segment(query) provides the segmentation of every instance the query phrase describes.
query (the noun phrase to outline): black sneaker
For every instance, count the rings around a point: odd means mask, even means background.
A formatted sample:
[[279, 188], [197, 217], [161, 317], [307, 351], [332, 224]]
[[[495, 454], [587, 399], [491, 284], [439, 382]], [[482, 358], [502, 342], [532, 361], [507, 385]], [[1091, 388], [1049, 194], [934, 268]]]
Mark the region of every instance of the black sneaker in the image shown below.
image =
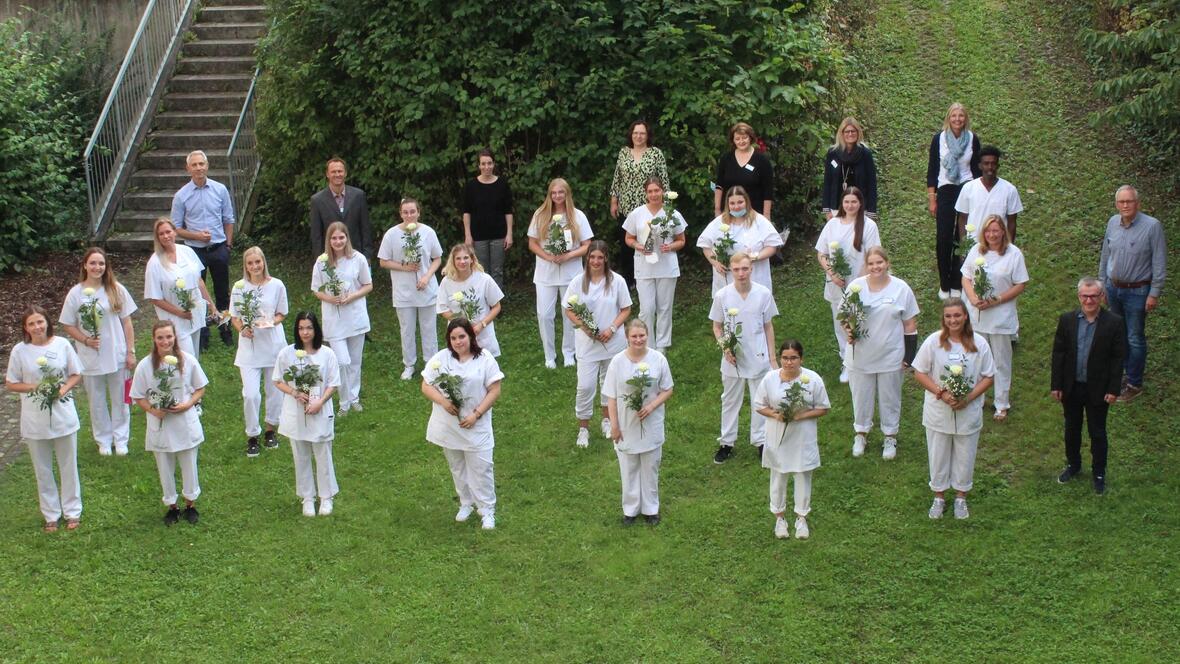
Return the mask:
[[764, 446], [762, 445], [757, 446], [759, 456], [760, 461], [763, 458]]
[[228, 325], [219, 326], [219, 332], [222, 342], [227, 346], [234, 346], [234, 337], [230, 330]]
[[1105, 491], [1105, 483], [1104, 476], [1100, 475], [1095, 475], [1093, 478], [1093, 486], [1094, 492], [1098, 495], [1104, 495]]
[[636, 520], [637, 516], [628, 516], [624, 515], [622, 519], [622, 526], [629, 526], [633, 525]]
[[1069, 466], [1066, 466], [1057, 479], [1058, 484], [1063, 484], [1067, 483], [1075, 476], [1081, 472], [1080, 467], [1079, 469], [1075, 469]]
[[247, 445], [246, 456], [250, 458], [258, 457], [260, 454], [260, 446], [257, 436], [251, 436], [248, 440]]
[[267, 430], [264, 435], [264, 446], [268, 449], [277, 449], [279, 446], [279, 442], [277, 439], [275, 431]]
[[714, 464], [723, 464], [734, 455], [734, 450], [732, 446], [721, 445], [714, 456]]
[[661, 519], [660, 515], [658, 514], [645, 515], [645, 519], [647, 524], [651, 526], [655, 526], [660, 523]]
[[178, 522], [180, 515], [180, 511], [177, 507], [173, 506], [168, 510], [163, 519], [166, 526], [170, 526]]
[[197, 510], [194, 506], [188, 506], [183, 511], [182, 515], [185, 520], [194, 525], [198, 523], [199, 518], [199, 514]]

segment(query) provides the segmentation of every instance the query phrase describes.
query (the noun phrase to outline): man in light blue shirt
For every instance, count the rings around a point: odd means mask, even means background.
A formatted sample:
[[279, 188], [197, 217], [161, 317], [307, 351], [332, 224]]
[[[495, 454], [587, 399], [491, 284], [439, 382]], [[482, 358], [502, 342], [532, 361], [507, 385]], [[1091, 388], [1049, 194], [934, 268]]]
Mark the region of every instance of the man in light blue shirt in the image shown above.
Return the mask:
[[[220, 183], [208, 178], [208, 158], [203, 151], [195, 150], [186, 157], [186, 169], [192, 179], [173, 196], [171, 218], [177, 229], [177, 233], [197, 255], [204, 267], [202, 278], [207, 270], [212, 275], [215, 304], [220, 312], [228, 310], [230, 298], [229, 265], [233, 241], [234, 218], [233, 203], [227, 188]], [[226, 345], [233, 345], [232, 334], [227, 325], [221, 325], [219, 334]], [[201, 350], [208, 347], [208, 328], [204, 328], [201, 337]]]

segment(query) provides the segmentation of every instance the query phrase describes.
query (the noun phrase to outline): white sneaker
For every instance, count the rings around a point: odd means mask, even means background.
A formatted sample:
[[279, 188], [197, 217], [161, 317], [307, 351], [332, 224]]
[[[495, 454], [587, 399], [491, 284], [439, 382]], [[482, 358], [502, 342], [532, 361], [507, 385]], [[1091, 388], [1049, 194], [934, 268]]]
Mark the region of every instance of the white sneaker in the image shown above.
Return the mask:
[[472, 505], [461, 505], [455, 516], [455, 522], [466, 522], [472, 513], [473, 513], [474, 509]]
[[895, 437], [889, 436], [884, 438], [882, 454], [882, 459], [887, 460], [893, 460], [896, 456], [897, 449], [896, 451], [897, 442]]
[[115, 454], [118, 456], [127, 456], [129, 453], [129, 451], [127, 443], [120, 444], [115, 444]]
[[783, 517], [777, 517], [774, 528], [774, 534], [777, 539], [788, 539], [789, 537], [788, 525], [786, 519]]
[[484, 530], [495, 530], [495, 518], [494, 513], [487, 513], [482, 515], [481, 522], [481, 528]]
[[576, 443], [577, 447], [582, 448], [587, 448], [589, 445], [589, 432], [587, 428], [579, 428]]
[[795, 535], [797, 539], [804, 540], [809, 538], [809, 529], [805, 518], [801, 516], [796, 518], [795, 527]]
[[604, 438], [609, 439], [611, 438], [611, 426], [610, 422], [608, 418], [602, 418], [600, 424], [601, 432]]
[[318, 512], [319, 516], [327, 516], [333, 513], [333, 500], [330, 498], [321, 498]]
[[308, 517], [312, 517], [316, 516], [314, 500], [304, 500], [302, 506], [302, 512], [303, 516]]
[[112, 456], [112, 451], [111, 447], [107, 446], [98, 446], [98, 453], [102, 456]]
[[414, 373], [414, 366], [406, 366], [400, 376], [401, 380], [412, 380]]
[[858, 458], [863, 456], [867, 443], [865, 435], [857, 433], [855, 437], [852, 452], [853, 457], [857, 457]]
[[941, 300], [945, 300], [949, 298], [951, 294], [944, 290], [939, 289], [938, 294], [938, 298]]
[[962, 296], [961, 290], [956, 289], [952, 289], [949, 294], [951, 298], [961, 298]]
[[337, 412], [337, 417], [342, 417], [348, 414], [350, 408], [350, 404], [346, 402], [341, 402], [341, 403]]
[[847, 384], [849, 382], [849, 378], [847, 368], [842, 368], [839, 377], [839, 382], [843, 384]]
[[557, 369], [556, 361], [553, 359], [549, 359], [545, 361], [544, 367], [548, 369]]
[[352, 411], [359, 412], [363, 411], [361, 404], [358, 399], [358, 401], [352, 402], [350, 407]]
[[576, 358], [573, 356], [564, 357], [564, 367], [576, 367]]
[[940, 519], [943, 515], [946, 504], [944, 499], [936, 497], [933, 501], [930, 508], [929, 507], [928, 515], [930, 519]]
[[956, 519], [967, 519], [969, 515], [968, 507], [966, 499], [961, 497], [957, 497], [954, 502], [954, 515]]

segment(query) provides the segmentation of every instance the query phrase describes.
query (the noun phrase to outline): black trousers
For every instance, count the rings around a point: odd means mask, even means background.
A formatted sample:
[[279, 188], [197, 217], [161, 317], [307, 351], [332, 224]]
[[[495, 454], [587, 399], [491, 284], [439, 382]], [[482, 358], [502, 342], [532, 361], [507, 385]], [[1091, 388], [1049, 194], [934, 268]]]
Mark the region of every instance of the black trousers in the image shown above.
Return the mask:
[[634, 287], [635, 283], [634, 270], [634, 258], [635, 250], [628, 246], [625, 240], [626, 236], [626, 232], [621, 225], [616, 226], [614, 239], [617, 243], [617, 248], [614, 259], [611, 261], [614, 271], [623, 276], [629, 287]]
[[1082, 466], [1081, 451], [1082, 425], [1084, 419], [1088, 430], [1092, 460], [1092, 475], [1105, 476], [1108, 450], [1108, 441], [1106, 427], [1109, 405], [1103, 402], [1099, 405], [1090, 405], [1087, 401], [1087, 385], [1083, 383], [1075, 383], [1073, 389], [1063, 402], [1064, 416], [1064, 433], [1065, 451], [1068, 464], [1071, 469], [1080, 470]]
[[957, 236], [957, 214], [955, 207], [962, 185], [943, 185], [937, 189], [936, 196], [937, 211], [936, 216], [936, 252], [940, 289], [944, 291], [957, 290], [962, 288], [961, 261], [954, 255]]
[[[230, 301], [230, 292], [229, 269], [230, 253], [229, 248], [224, 242], [203, 247], [191, 247], [203, 265], [201, 276], [204, 280], [207, 272], [212, 275], [214, 300], [219, 312], [228, 310]], [[209, 331], [207, 327], [202, 329], [201, 336], [202, 346], [207, 345]]]

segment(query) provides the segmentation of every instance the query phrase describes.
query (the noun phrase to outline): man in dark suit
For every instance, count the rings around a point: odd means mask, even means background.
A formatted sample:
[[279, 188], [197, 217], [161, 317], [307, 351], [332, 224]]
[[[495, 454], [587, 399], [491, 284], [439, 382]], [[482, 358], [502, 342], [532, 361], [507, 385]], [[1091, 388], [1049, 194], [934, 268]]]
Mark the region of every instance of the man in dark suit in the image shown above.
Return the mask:
[[333, 157], [327, 161], [326, 171], [327, 187], [313, 195], [310, 200], [310, 235], [313, 252], [317, 256], [324, 252], [324, 241], [327, 228], [333, 222], [342, 221], [348, 229], [352, 246], [371, 260], [373, 255], [373, 235], [364, 191], [356, 187], [344, 185], [348, 167], [342, 158]]
[[1065, 313], [1059, 319], [1052, 352], [1051, 395], [1063, 404], [1065, 449], [1067, 465], [1058, 478], [1058, 483], [1066, 483], [1081, 471], [1081, 429], [1084, 416], [1091, 442], [1093, 489], [1099, 495], [1104, 494], [1108, 443], [1106, 429], [1108, 406], [1117, 400], [1121, 387], [1123, 361], [1127, 351], [1122, 318], [1103, 308], [1104, 290], [1100, 280], [1084, 277], [1077, 286], [1080, 309]]

